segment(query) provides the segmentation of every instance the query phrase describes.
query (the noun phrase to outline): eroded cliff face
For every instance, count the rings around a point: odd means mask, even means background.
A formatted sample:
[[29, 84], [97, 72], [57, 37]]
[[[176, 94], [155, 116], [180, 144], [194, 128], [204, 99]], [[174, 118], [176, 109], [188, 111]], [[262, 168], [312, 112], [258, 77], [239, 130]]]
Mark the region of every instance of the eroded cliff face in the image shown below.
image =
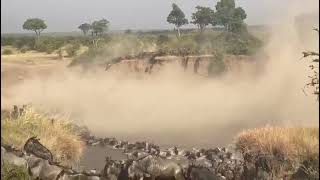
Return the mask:
[[[198, 56], [159, 56], [155, 58], [155, 62], [152, 67], [152, 71], [150, 72], [150, 67], [151, 63], [149, 58], [145, 58], [137, 59], [139, 58], [125, 59], [125, 58], [119, 62], [108, 66], [108, 71], [128, 73], [154, 73], [161, 71], [165, 67], [172, 67], [177, 68], [177, 72], [182, 70], [187, 73], [191, 73], [202, 76], [208, 76], [208, 67], [211, 61], [215, 61], [214, 56], [212, 55], [200, 55]], [[223, 60], [226, 67], [226, 71], [230, 74], [237, 75], [256, 75], [261, 71], [263, 66], [263, 62], [262, 57], [266, 61], [266, 57], [249, 56], [241, 55], [226, 55]]]

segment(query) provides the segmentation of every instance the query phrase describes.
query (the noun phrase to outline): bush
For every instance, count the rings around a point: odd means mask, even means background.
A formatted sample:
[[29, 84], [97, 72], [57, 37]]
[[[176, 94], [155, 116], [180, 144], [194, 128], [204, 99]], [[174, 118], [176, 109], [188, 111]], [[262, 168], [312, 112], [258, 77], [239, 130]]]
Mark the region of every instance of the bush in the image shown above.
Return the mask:
[[24, 53], [32, 49], [27, 46], [23, 46], [20, 50], [21, 53]]
[[13, 54], [12, 50], [8, 49], [4, 49], [2, 53], [4, 55], [9, 55]]
[[78, 43], [73, 43], [75, 44], [70, 44], [65, 47], [66, 52], [69, 57], [72, 57], [76, 55], [76, 53], [80, 48], [80, 44]]
[[15, 40], [15, 38], [13, 37], [1, 37], [1, 46], [13, 46], [13, 44]]
[[212, 40], [212, 42], [214, 45], [214, 47], [219, 48], [228, 54], [239, 55], [247, 55], [255, 53], [259, 47], [260, 48], [262, 46], [262, 42], [258, 39], [248, 33], [244, 32], [242, 33], [238, 33], [224, 32], [222, 33]]
[[269, 173], [272, 175], [273, 179], [288, 179], [284, 177], [293, 176], [289, 179], [318, 179], [319, 175], [319, 127], [311, 127], [307, 128], [303, 127], [265, 127], [263, 128], [259, 128], [246, 130], [239, 134], [236, 140], [236, 148], [240, 150], [243, 154], [247, 163], [253, 163], [261, 166], [267, 165]]
[[17, 48], [17, 49], [21, 49], [22, 47], [26, 46], [30, 48], [34, 48], [35, 46], [35, 38], [33, 37], [20, 37], [18, 38], [14, 41], [13, 46]]
[[10, 164], [7, 162], [3, 162], [1, 165], [1, 179], [4, 180], [24, 180], [31, 179], [31, 178], [28, 173], [28, 171], [26, 167], [18, 166], [11, 164]]
[[288, 158], [294, 158], [299, 157], [303, 159], [314, 159], [315, 157], [319, 157], [319, 128], [305, 128], [273, 127], [265, 127], [263, 128], [258, 128], [244, 131], [240, 133], [236, 139], [236, 144], [237, 148], [246, 153], [251, 153], [256, 154], [260, 153], [264, 154], [268, 154], [276, 156], [284, 156]]
[[68, 120], [62, 117], [57, 118], [49, 115], [37, 113], [35, 110], [29, 107], [25, 111], [23, 114], [15, 118], [13, 117], [6, 117], [1, 120], [1, 131], [2, 143], [14, 146], [18, 148], [22, 148], [28, 138], [35, 136], [40, 137], [40, 142], [50, 150], [54, 156], [55, 160], [62, 162], [63, 164], [67, 164], [71, 162], [78, 161], [81, 156], [83, 147], [83, 143], [78, 135], [78, 132], [74, 130], [72, 124], [70, 124]]
[[159, 35], [157, 39], [157, 45], [161, 45], [165, 43], [168, 43], [169, 42], [169, 38], [168, 35]]
[[214, 55], [214, 58], [210, 59], [210, 61], [208, 67], [208, 76], [211, 77], [216, 77], [221, 75], [225, 72], [226, 68], [224, 61], [224, 59], [223, 54], [219, 52]]
[[64, 45], [65, 41], [63, 38], [47, 37], [40, 37], [40, 38], [36, 40], [35, 46], [35, 50], [39, 51], [40, 52], [45, 52], [49, 53], [49, 54], [58, 49]]

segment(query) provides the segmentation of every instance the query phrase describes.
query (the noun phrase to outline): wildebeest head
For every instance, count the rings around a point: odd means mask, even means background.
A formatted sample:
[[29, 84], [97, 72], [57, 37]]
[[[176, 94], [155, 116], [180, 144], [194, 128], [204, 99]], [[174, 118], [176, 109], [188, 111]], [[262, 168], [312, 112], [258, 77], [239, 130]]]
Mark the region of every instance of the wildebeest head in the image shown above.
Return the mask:
[[48, 149], [40, 143], [40, 139], [39, 139], [36, 137], [30, 137], [26, 142], [23, 149], [27, 153], [32, 154], [40, 158], [42, 158], [48, 160], [50, 162], [54, 161], [53, 160], [53, 156], [49, 149]]

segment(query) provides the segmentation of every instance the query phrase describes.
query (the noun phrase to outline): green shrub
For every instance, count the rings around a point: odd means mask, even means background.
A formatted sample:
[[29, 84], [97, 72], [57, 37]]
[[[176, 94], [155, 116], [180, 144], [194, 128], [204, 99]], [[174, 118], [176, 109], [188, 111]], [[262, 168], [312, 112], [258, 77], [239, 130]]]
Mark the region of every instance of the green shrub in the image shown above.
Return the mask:
[[211, 77], [217, 77], [221, 75], [226, 71], [226, 67], [223, 58], [224, 60], [223, 54], [219, 52], [215, 54], [213, 58], [211, 58], [208, 66], [208, 76]]
[[169, 38], [168, 35], [159, 35], [157, 39], [157, 45], [161, 45], [165, 43], [168, 43], [169, 42]]
[[1, 179], [4, 180], [26, 180], [31, 179], [31, 178], [28, 173], [28, 171], [26, 167], [18, 166], [11, 164], [10, 164], [7, 162], [2, 162], [1, 167]]
[[27, 51], [31, 50], [31, 48], [27, 46], [22, 46], [24, 47], [20, 48], [20, 52], [23, 53], [27, 52]]
[[40, 38], [36, 40], [35, 46], [35, 50], [36, 50], [40, 52], [44, 52], [51, 53], [56, 50], [63, 46], [65, 42], [65, 39], [58, 37], [60, 38], [52, 37], [40, 37]]
[[243, 33], [236, 33], [224, 32], [219, 35], [214, 39], [212, 40], [212, 44], [213, 42], [215, 48], [218, 49], [222, 50], [226, 53], [228, 54], [239, 55], [247, 55], [255, 53], [262, 45], [261, 41], [250, 34], [244, 31]]
[[33, 37], [20, 37], [16, 38], [16, 39], [13, 44], [13, 46], [17, 48], [17, 49], [21, 49], [22, 47], [27, 46], [31, 48], [34, 48], [35, 44], [35, 38]]
[[67, 45], [65, 49], [68, 56], [71, 57], [75, 56], [77, 51], [80, 49], [80, 44], [78, 43], [75, 43]]
[[1, 46], [13, 46], [13, 44], [15, 40], [15, 38], [13, 37], [1, 37]]
[[13, 54], [12, 50], [8, 49], [4, 49], [2, 53], [4, 55], [8, 55]]

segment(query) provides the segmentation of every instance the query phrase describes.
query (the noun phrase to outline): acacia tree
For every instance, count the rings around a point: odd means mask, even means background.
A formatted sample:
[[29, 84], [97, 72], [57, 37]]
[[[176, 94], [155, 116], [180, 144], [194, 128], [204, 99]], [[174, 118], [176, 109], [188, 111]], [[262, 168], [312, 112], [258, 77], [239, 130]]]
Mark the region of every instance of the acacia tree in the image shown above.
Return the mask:
[[91, 25], [91, 31], [93, 39], [93, 44], [96, 48], [98, 45], [98, 41], [100, 40], [100, 36], [105, 32], [108, 30], [109, 25], [109, 21], [105, 19], [100, 19], [102, 20], [94, 21]]
[[240, 7], [235, 8], [235, 1], [233, 0], [220, 0], [216, 5], [216, 11], [214, 15], [214, 20], [212, 24], [224, 26], [226, 31], [234, 32], [238, 32], [242, 30], [245, 27], [244, 20], [247, 16], [244, 10]]
[[171, 24], [173, 24], [175, 25], [177, 30], [177, 35], [179, 39], [181, 35], [180, 32], [180, 27], [184, 25], [188, 24], [188, 20], [185, 17], [185, 15], [181, 9], [174, 3], [172, 5], [172, 10], [169, 14], [167, 18], [167, 22]]
[[214, 10], [208, 7], [197, 6], [196, 9], [196, 13], [195, 11], [192, 15], [192, 23], [198, 26], [199, 29], [201, 33], [202, 33], [206, 26], [213, 22], [214, 20]]
[[94, 21], [91, 25], [92, 35], [95, 36], [93, 35], [97, 36], [101, 35], [108, 30], [109, 22], [109, 21], [105, 19], [100, 19], [102, 20]]
[[78, 27], [84, 34], [85, 35], [88, 33], [91, 28], [91, 25], [87, 23], [84, 23], [82, 24]]
[[37, 37], [39, 37], [41, 32], [45, 29], [47, 28], [47, 26], [43, 20], [38, 18], [30, 18], [32, 19], [28, 19], [24, 22], [23, 27], [24, 30], [30, 30], [35, 32]]

